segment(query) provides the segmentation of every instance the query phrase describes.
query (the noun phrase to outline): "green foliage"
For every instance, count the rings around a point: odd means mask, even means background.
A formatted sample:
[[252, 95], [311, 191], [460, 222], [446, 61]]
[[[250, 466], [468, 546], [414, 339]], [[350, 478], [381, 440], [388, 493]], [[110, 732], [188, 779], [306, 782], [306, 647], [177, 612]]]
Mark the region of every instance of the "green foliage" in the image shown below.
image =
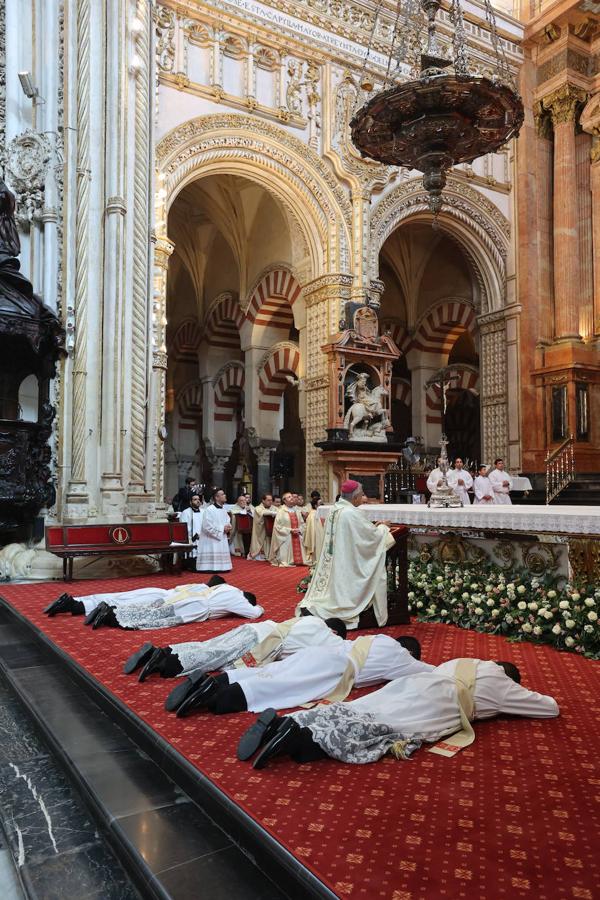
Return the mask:
[[535, 576], [525, 570], [513, 569], [508, 572], [490, 563], [450, 565], [415, 560], [409, 563], [409, 602], [412, 612], [420, 620], [452, 624], [486, 633], [501, 634], [511, 640], [547, 643], [558, 649], [577, 652], [594, 659], [600, 659], [600, 630], [598, 617], [600, 609], [600, 589], [590, 586], [579, 588], [571, 584], [559, 586], [560, 579], [550, 575]]

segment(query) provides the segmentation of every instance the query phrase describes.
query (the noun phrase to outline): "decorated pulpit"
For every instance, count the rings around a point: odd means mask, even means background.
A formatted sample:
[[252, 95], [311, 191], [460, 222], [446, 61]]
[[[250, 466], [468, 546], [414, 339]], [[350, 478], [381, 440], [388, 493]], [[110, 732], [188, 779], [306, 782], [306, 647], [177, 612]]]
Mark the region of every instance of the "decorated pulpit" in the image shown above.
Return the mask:
[[367, 298], [365, 304], [347, 303], [345, 318], [340, 324], [340, 330], [322, 348], [328, 357], [329, 395], [327, 440], [316, 443], [331, 467], [333, 476], [338, 485], [349, 478], [361, 482], [368, 498], [383, 499], [384, 474], [389, 465], [397, 461], [401, 447], [394, 445], [390, 411], [392, 368], [401, 353], [391, 337], [380, 332], [377, 304]]

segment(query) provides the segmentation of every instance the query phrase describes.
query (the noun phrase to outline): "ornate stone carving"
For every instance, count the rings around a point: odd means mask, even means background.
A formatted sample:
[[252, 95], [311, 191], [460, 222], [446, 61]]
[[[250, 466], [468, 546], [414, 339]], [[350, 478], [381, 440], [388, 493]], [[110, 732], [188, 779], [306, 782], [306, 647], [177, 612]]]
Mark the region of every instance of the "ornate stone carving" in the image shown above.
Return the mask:
[[579, 88], [567, 83], [542, 99], [542, 104], [543, 108], [549, 111], [552, 119], [552, 123], [554, 127], [563, 124], [574, 123], [577, 109], [587, 99], [587, 94]]
[[2, 162], [5, 172], [17, 199], [17, 220], [22, 228], [28, 229], [32, 222], [41, 220], [44, 200], [45, 179], [51, 155], [51, 148], [47, 136], [28, 129], [9, 142], [2, 154]]
[[156, 53], [157, 67], [159, 71], [169, 73], [173, 72], [175, 64], [175, 56], [176, 52], [174, 39], [175, 33], [176, 15], [173, 9], [160, 5], [155, 8], [154, 14], [154, 18], [156, 33]]
[[6, 116], [6, 5], [4, 2], [0, 4], [0, 151], [4, 148], [5, 142]]

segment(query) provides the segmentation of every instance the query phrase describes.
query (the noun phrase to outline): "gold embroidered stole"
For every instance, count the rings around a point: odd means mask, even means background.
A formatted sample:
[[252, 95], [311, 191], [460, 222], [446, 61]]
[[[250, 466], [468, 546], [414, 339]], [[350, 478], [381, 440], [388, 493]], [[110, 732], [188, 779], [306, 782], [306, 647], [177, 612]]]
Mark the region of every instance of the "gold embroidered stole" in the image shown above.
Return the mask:
[[293, 618], [282, 623], [278, 623], [272, 631], [263, 640], [258, 643], [249, 651], [233, 663], [233, 666], [238, 668], [259, 666], [269, 662], [271, 657], [275, 656], [293, 626], [298, 622], [298, 618]]
[[427, 749], [431, 752], [448, 757], [452, 757], [462, 749], [474, 743], [475, 735], [471, 723], [475, 711], [474, 696], [477, 666], [477, 660], [464, 658], [458, 660], [454, 677], [456, 683], [457, 697], [462, 727], [459, 731], [439, 742], [434, 746]]
[[314, 701], [303, 705], [304, 708], [309, 708], [317, 703], [326, 704], [343, 701], [349, 694], [354, 684], [357, 674], [361, 671], [365, 664], [370, 651], [374, 636], [371, 635], [358, 638], [353, 641], [353, 645], [348, 657], [346, 668], [340, 680], [332, 692], [320, 701]]

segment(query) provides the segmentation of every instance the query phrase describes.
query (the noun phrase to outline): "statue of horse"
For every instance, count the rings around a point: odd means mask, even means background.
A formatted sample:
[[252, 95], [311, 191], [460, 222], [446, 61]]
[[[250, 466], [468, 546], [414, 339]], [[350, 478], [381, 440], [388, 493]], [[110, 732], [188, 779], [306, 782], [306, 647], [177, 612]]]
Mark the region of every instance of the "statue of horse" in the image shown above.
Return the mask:
[[381, 397], [388, 392], [381, 386], [377, 386], [368, 392], [368, 402], [356, 401], [349, 407], [344, 419], [344, 427], [348, 429], [349, 437], [352, 437], [355, 428], [364, 422], [365, 433], [370, 436], [381, 433], [389, 423], [387, 415], [381, 403]]

